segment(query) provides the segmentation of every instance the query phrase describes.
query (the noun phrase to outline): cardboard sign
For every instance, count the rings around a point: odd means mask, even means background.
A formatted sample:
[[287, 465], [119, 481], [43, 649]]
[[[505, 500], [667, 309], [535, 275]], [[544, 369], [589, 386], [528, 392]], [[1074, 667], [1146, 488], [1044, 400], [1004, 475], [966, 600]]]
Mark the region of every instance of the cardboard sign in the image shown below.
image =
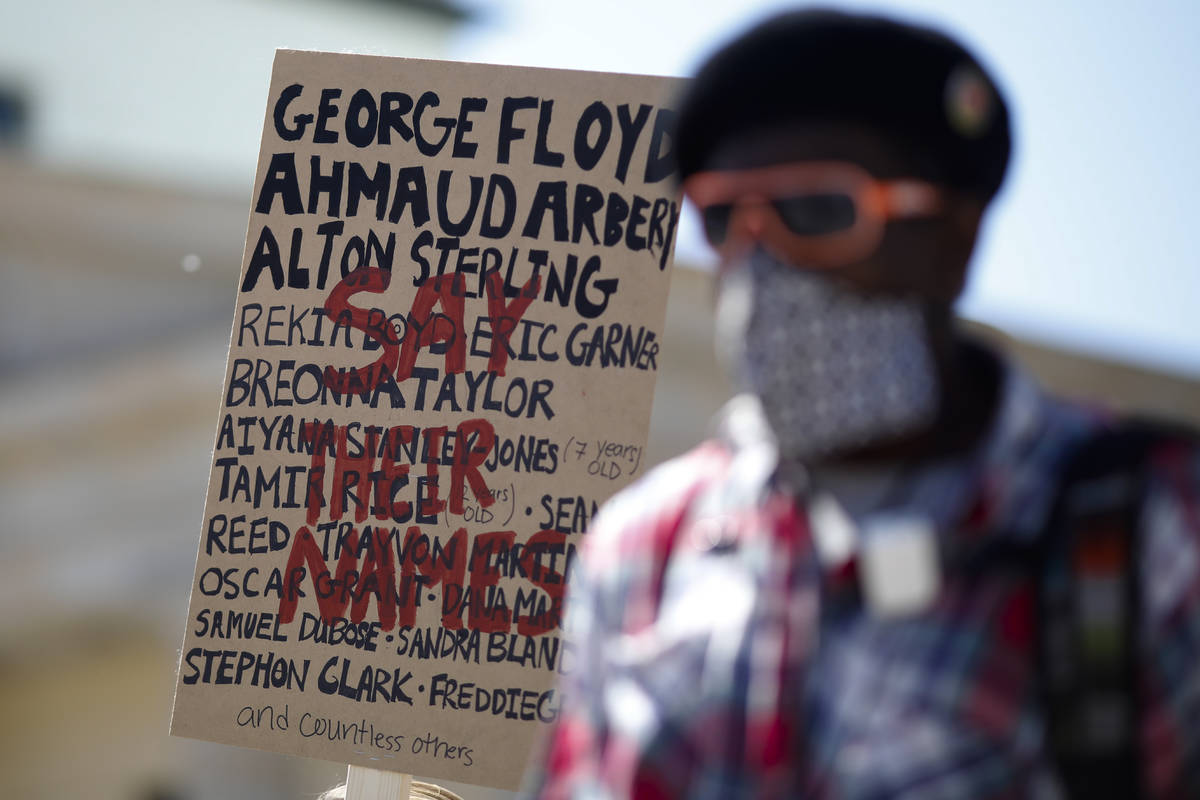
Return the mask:
[[679, 205], [671, 172], [672, 79], [280, 50], [274, 65], [172, 723], [178, 735], [503, 788], [517, 786], [535, 738], [558, 714], [557, 675], [570, 669], [572, 657], [559, 637], [566, 568], [598, 505], [642, 471]]

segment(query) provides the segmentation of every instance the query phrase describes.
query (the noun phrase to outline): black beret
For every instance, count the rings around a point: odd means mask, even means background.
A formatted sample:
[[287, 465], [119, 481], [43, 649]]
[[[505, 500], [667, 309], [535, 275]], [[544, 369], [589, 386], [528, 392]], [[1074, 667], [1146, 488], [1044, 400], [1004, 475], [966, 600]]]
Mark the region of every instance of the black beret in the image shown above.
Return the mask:
[[1010, 152], [1009, 114], [1002, 96], [978, 61], [960, 45], [939, 32], [880, 17], [854, 15], [828, 10], [804, 10], [783, 13], [761, 22], [717, 51], [704, 63], [681, 97], [675, 134], [675, 153], [681, 179], [703, 168], [714, 148], [740, 135], [809, 122], [835, 122], [862, 125], [895, 142], [923, 166], [918, 175], [991, 198], [1002, 184]]

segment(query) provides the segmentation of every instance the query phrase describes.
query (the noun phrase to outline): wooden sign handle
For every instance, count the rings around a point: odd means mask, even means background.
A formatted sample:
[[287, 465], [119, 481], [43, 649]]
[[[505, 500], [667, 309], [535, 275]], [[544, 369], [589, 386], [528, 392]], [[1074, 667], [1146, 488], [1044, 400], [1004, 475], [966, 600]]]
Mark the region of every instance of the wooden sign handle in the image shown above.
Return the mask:
[[346, 800], [409, 800], [412, 781], [412, 774], [380, 770], [349, 764], [347, 773]]

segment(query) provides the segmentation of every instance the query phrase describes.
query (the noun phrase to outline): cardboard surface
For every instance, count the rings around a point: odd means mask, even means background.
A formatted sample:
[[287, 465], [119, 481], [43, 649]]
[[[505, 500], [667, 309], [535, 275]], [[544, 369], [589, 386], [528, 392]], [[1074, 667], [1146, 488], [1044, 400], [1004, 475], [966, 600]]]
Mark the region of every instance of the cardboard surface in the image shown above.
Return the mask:
[[566, 567], [599, 503], [642, 472], [679, 201], [668, 167], [670, 102], [678, 85], [671, 79], [280, 50], [275, 57], [172, 723], [176, 735], [504, 788], [518, 785], [532, 743], [559, 708], [554, 680], [572, 661], [558, 637]]

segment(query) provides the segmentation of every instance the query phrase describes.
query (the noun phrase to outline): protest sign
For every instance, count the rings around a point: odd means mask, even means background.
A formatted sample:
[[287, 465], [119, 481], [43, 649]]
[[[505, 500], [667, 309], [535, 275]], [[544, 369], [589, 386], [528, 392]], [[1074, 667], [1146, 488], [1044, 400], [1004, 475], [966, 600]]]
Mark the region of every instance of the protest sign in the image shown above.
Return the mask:
[[533, 741], [558, 712], [557, 675], [571, 669], [572, 656], [559, 636], [566, 569], [599, 503], [642, 471], [679, 206], [671, 170], [672, 79], [281, 50], [275, 57], [172, 722], [177, 735], [503, 788], [517, 785]]

